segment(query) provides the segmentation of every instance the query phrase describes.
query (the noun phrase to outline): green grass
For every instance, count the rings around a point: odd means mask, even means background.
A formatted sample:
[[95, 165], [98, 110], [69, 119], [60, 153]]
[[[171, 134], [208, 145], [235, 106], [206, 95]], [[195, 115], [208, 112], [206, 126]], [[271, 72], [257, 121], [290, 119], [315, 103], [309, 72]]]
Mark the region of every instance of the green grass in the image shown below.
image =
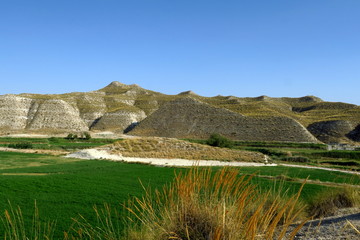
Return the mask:
[[[299, 159], [306, 159], [305, 164], [310, 165], [322, 166], [349, 170], [360, 171], [360, 151], [346, 151], [348, 150], [340, 151], [327, 151], [325, 144], [302, 143], [280, 142], [267, 142], [233, 141], [232, 149], [260, 152], [269, 156], [276, 162], [283, 162], [287, 163], [290, 158], [296, 160], [296, 156]], [[190, 139], [184, 139], [184, 140], [195, 143], [206, 144], [208, 140]]]
[[31, 219], [31, 215], [33, 211], [34, 201], [36, 200], [41, 216], [57, 220], [57, 231], [54, 233], [59, 237], [63, 231], [67, 230], [71, 224], [71, 218], [81, 214], [88, 219], [93, 220], [93, 212], [92, 207], [95, 205], [101, 205], [106, 202], [114, 206], [118, 206], [132, 196], [141, 196], [142, 190], [140, 180], [146, 185], [150, 185], [154, 187], [159, 187], [173, 178], [174, 170], [169, 168], [161, 168], [144, 165], [130, 164], [93, 160], [95, 161], [83, 161], [38, 167], [8, 169], [0, 171], [0, 173], [47, 173], [48, 175], [33, 176], [21, 175], [0, 175], [0, 209], [4, 209], [8, 208], [8, 199], [14, 206], [19, 205], [23, 211], [24, 219]]
[[[57, 224], [55, 232], [55, 240], [63, 237], [63, 231], [67, 231], [72, 222], [71, 218], [76, 217], [80, 214], [91, 222], [96, 221], [93, 209], [93, 205], [102, 206], [105, 202], [117, 208], [121, 212], [121, 204], [134, 196], [140, 197], [144, 193], [140, 181], [146, 186], [153, 188], [161, 188], [165, 183], [169, 183], [174, 178], [174, 171], [183, 171], [184, 169], [165, 168], [146, 165], [121, 163], [107, 161], [66, 159], [55, 156], [21, 153], [0, 152], [0, 200], [0, 212], [9, 208], [8, 201], [14, 206], [20, 205], [27, 225], [29, 224], [34, 210], [34, 201], [36, 200], [42, 220], [56, 220]], [[240, 169], [241, 173], [250, 174], [256, 172], [261, 175], [269, 175], [273, 176], [284, 175], [293, 178], [310, 179], [343, 183], [360, 183], [359, 179], [354, 179], [348, 174], [327, 172], [320, 170], [282, 167], [264, 167], [258, 168], [244, 167]], [[251, 181], [266, 191], [271, 187], [276, 191], [284, 191], [289, 188], [288, 194], [296, 193], [301, 187], [301, 182], [283, 181], [254, 177]], [[309, 202], [314, 194], [331, 188], [330, 187], [314, 184], [306, 184], [301, 195], [302, 201]], [[30, 173], [40, 175], [26, 175]]]
[[80, 161], [78, 159], [74, 159], [62, 158], [52, 156], [44, 154], [21, 153], [16, 152], [0, 152], [0, 169], [10, 169], [15, 168], [32, 167], [46, 165], [52, 165], [70, 162], [76, 161]]
[[267, 166], [265, 167], [242, 167], [241, 170], [242, 173], [248, 173], [250, 174], [255, 172], [257, 175], [274, 176], [281, 176], [281, 175], [296, 179], [304, 179], [308, 178], [310, 180], [318, 180], [324, 182], [342, 183], [351, 184], [355, 185], [360, 184], [360, 176], [339, 172], [334, 172], [318, 169], [294, 168], [282, 166]]
[[16, 138], [2, 137], [0, 140], [0, 146], [5, 147], [9, 146], [10, 144], [25, 143], [32, 143], [34, 149], [48, 149], [57, 150], [62, 149], [66, 150], [81, 149], [91, 148], [100, 146], [112, 143], [121, 139], [98, 139], [94, 138], [86, 140], [87, 139], [77, 139], [73, 140], [69, 139], [51, 137], [53, 138]]

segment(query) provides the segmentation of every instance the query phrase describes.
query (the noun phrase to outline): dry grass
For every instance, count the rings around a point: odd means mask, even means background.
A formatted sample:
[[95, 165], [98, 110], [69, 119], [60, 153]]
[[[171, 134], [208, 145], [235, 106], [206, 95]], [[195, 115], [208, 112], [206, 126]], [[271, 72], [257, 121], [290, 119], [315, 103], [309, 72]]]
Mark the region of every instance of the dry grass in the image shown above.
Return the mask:
[[160, 158], [177, 158], [193, 160], [216, 160], [235, 161], [258, 162], [264, 162], [265, 156], [260, 153], [220, 148], [208, 146], [170, 138], [137, 138], [133, 139], [127, 139], [114, 143], [111, 147], [111, 151], [115, 154], [119, 153], [126, 157]]
[[312, 217], [317, 218], [325, 217], [335, 215], [338, 209], [351, 207], [360, 206], [360, 192], [358, 188], [352, 187], [343, 187], [333, 191], [320, 192], [317, 196], [314, 196], [312, 203], [309, 204], [308, 208], [308, 212]]
[[55, 221], [42, 222], [39, 217], [39, 212], [35, 201], [34, 213], [31, 226], [29, 227], [25, 224], [23, 216], [20, 207], [13, 208], [9, 202], [9, 210], [4, 210], [4, 215], [0, 217], [3, 224], [5, 230], [3, 235], [4, 239], [9, 240], [46, 240], [53, 239], [53, 236], [55, 228]]
[[[239, 177], [238, 171], [225, 168], [213, 174], [210, 169], [202, 170], [195, 168], [184, 174], [177, 175], [174, 182], [170, 186], [164, 187], [162, 191], [146, 191], [146, 195], [142, 198], [136, 198], [127, 205], [129, 221], [133, 224], [128, 225], [126, 239], [158, 240], [165, 239], [183, 240], [198, 239], [210, 240], [224, 239], [228, 240], [249, 239], [282, 239], [285, 235], [288, 228], [297, 218], [303, 212], [303, 208], [297, 208], [297, 203], [301, 190], [295, 195], [284, 200], [284, 196], [277, 194], [273, 195], [270, 191], [263, 194], [254, 186], [249, 183], [251, 177], [243, 176]], [[286, 239], [292, 239], [305, 222], [304, 220]]]

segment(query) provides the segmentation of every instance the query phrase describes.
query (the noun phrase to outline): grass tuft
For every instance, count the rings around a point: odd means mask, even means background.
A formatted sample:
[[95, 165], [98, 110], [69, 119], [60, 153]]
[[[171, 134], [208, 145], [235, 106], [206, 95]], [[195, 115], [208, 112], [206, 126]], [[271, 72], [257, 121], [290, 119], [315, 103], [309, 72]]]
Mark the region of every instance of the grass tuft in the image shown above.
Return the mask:
[[[178, 174], [172, 184], [165, 187], [160, 191], [152, 191], [147, 189], [144, 197], [131, 200], [126, 206], [129, 213], [128, 218], [129, 222], [126, 239], [182, 239], [186, 240], [193, 239], [225, 239], [229, 240], [236, 239], [282, 239], [285, 235], [288, 228], [303, 212], [304, 208], [296, 208], [301, 190], [295, 195], [286, 199], [281, 194], [275, 195], [269, 191], [264, 193], [250, 183], [252, 176], [243, 175], [239, 177], [239, 173], [237, 170], [225, 168], [213, 174], [210, 169], [193, 168], [184, 174]], [[289, 237], [294, 237], [296, 232], [305, 222], [304, 220]]]
[[309, 204], [308, 208], [308, 212], [312, 217], [317, 218], [325, 217], [334, 215], [338, 209], [359, 206], [360, 204], [360, 191], [356, 188], [347, 187], [345, 188], [340, 188], [333, 191], [320, 192], [317, 196], [314, 197], [313, 201]]
[[53, 239], [53, 236], [56, 224], [55, 221], [42, 222], [39, 217], [39, 212], [35, 201], [34, 212], [31, 225], [26, 224], [24, 220], [22, 212], [19, 206], [14, 209], [9, 201], [9, 210], [5, 210], [3, 216], [1, 216], [1, 220], [3, 224], [4, 229], [4, 239], [9, 240], [29, 240], [27, 239], [36, 240], [46, 240]]

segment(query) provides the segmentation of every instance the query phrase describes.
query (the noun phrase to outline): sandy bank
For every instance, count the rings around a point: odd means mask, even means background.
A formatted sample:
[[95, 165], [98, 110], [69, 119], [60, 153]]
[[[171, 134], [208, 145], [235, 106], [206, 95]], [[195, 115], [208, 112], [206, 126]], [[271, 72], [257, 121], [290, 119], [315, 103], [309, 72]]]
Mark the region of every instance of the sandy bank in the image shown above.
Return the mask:
[[176, 159], [170, 159], [148, 158], [124, 157], [120, 155], [109, 154], [107, 151], [104, 150], [88, 149], [77, 152], [69, 154], [65, 157], [71, 158], [90, 159], [101, 159], [115, 161], [119, 161], [135, 163], [142, 163], [159, 166], [195, 166], [193, 165], [200, 166], [276, 166], [276, 164], [271, 164], [248, 162], [231, 162], [211, 160], [198, 160]]

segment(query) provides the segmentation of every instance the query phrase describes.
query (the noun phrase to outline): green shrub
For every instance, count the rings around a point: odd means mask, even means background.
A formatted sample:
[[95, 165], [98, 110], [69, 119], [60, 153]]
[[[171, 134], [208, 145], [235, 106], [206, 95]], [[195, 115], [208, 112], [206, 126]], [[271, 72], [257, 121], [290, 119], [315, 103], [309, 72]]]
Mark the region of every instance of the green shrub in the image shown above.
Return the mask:
[[206, 141], [207, 144], [211, 146], [220, 147], [225, 147], [229, 148], [233, 147], [234, 144], [233, 141], [219, 134], [211, 134], [210, 138]]
[[293, 162], [307, 163], [310, 162], [310, 159], [306, 157], [300, 156], [293, 156], [289, 157], [282, 157], [281, 159], [282, 161]]
[[264, 148], [247, 148], [244, 150], [253, 151], [260, 152], [266, 155], [273, 157], [287, 157], [288, 154], [287, 153], [283, 151], [275, 150]]
[[60, 141], [60, 139], [55, 137], [52, 137], [48, 139], [50, 141], [48, 142], [55, 143], [59, 143]]
[[76, 139], [77, 137], [78, 136], [72, 133], [69, 133], [65, 139], [72, 140]]
[[328, 191], [319, 193], [308, 206], [308, 212], [310, 216], [317, 218], [329, 216], [334, 215], [338, 209], [342, 208], [353, 207], [359, 204], [360, 198], [358, 189], [348, 188], [343, 188], [336, 191]]
[[86, 132], [84, 132], [83, 135], [86, 140], [90, 140], [91, 138], [91, 137], [90, 133]]
[[9, 148], [22, 149], [32, 149], [33, 147], [32, 143], [28, 142], [21, 142], [23, 143], [19, 143], [9, 144], [8, 146]]
[[360, 151], [354, 151], [338, 150], [334, 150], [332, 151], [326, 151], [313, 153], [310, 155], [317, 157], [322, 157], [337, 158], [341, 158], [356, 159], [360, 160]]

